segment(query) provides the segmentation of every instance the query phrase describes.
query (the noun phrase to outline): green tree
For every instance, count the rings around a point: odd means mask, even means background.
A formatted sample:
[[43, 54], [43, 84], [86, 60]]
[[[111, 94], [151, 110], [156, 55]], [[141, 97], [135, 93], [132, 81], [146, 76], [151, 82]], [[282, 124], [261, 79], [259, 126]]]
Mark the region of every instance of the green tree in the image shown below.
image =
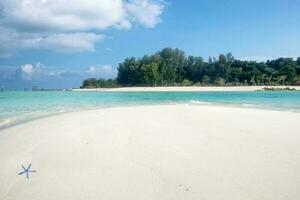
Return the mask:
[[210, 79], [208, 75], [204, 75], [202, 79], [202, 83], [205, 85], [209, 85], [210, 83]]
[[207, 85], [211, 84], [218, 85], [247, 85], [298, 84], [300, 75], [300, 57], [295, 60], [291, 58], [280, 58], [264, 62], [242, 61], [234, 58], [231, 53], [224, 54], [220, 54], [218, 58], [213, 57], [209, 57], [208, 61], [204, 61], [200, 56], [186, 56], [184, 52], [179, 49], [166, 48], [151, 55], [146, 55], [141, 58], [134, 58], [136, 57], [127, 58], [118, 65], [118, 74], [116, 79], [108, 79], [110, 80], [90, 78], [83, 81], [82, 87], [86, 88], [107, 87], [115, 87], [119, 85], [124, 86], [154, 86], [165, 85], [169, 86], [176, 85], [187, 85], [198, 84]]

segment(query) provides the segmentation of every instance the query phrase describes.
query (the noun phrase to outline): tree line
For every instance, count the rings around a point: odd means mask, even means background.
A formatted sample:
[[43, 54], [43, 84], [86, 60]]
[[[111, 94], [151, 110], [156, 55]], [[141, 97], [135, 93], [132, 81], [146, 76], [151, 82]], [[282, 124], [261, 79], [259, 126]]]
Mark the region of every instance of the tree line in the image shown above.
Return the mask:
[[126, 58], [118, 67], [118, 74], [116, 79], [100, 79], [90, 78], [83, 81], [82, 88], [96, 88], [101, 87], [105, 88], [125, 86], [189, 86], [193, 85], [200, 86], [238, 86], [261, 85], [300, 85], [300, 57], [295, 60], [292, 58], [280, 58], [273, 60], [269, 60], [265, 62], [247, 61], [236, 59], [230, 53], [222, 54], [217, 58], [210, 58], [206, 62], [202, 57], [188, 56], [180, 49], [166, 48], [152, 55], [146, 55], [141, 58], [134, 58], [136, 57]]

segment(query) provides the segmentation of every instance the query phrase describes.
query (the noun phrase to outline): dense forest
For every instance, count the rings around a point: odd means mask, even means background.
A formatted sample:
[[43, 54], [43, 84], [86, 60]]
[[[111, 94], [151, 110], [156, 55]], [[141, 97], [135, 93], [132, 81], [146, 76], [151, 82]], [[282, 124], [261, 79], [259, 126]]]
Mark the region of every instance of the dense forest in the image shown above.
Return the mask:
[[133, 86], [189, 86], [193, 85], [200, 86], [236, 86], [240, 85], [244, 86], [253, 85], [300, 85], [300, 57], [296, 60], [289, 58], [279, 58], [275, 60], [269, 60], [265, 62], [245, 61], [239, 60], [234, 58], [231, 53], [225, 55], [221, 54], [218, 58], [210, 58], [206, 62], [202, 57], [188, 56], [181, 50], [177, 49], [166, 48], [152, 55], [146, 55], [140, 59], [134, 57], [125, 59], [118, 67], [118, 74], [116, 79], [107, 79], [109, 80], [91, 78], [84, 80], [82, 88]]

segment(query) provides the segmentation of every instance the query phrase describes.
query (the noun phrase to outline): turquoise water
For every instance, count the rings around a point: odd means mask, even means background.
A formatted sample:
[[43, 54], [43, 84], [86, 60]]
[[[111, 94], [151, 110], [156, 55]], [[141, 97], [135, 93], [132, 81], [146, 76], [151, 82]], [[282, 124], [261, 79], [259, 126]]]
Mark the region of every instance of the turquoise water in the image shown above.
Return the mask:
[[269, 92], [71, 92], [73, 91], [29, 92], [15, 91], [13, 92], [0, 92], [0, 126], [11, 124], [13, 123], [58, 113], [108, 107], [123, 106], [148, 105], [163, 104], [187, 104], [204, 105], [208, 104], [217, 105], [249, 107], [265, 109], [283, 110], [287, 111], [300, 112], [300, 92], [295, 91]]

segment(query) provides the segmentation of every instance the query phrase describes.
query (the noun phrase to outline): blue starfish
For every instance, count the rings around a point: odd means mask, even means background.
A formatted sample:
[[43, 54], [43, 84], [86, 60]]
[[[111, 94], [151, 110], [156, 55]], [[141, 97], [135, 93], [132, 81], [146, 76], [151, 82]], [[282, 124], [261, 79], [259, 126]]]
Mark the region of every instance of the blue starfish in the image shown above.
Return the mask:
[[25, 173], [26, 173], [26, 176], [28, 180], [29, 178], [29, 172], [37, 172], [34, 170], [30, 170], [31, 166], [31, 163], [26, 169], [22, 164], [22, 167], [24, 171], [23, 171], [17, 175], [21, 175]]

